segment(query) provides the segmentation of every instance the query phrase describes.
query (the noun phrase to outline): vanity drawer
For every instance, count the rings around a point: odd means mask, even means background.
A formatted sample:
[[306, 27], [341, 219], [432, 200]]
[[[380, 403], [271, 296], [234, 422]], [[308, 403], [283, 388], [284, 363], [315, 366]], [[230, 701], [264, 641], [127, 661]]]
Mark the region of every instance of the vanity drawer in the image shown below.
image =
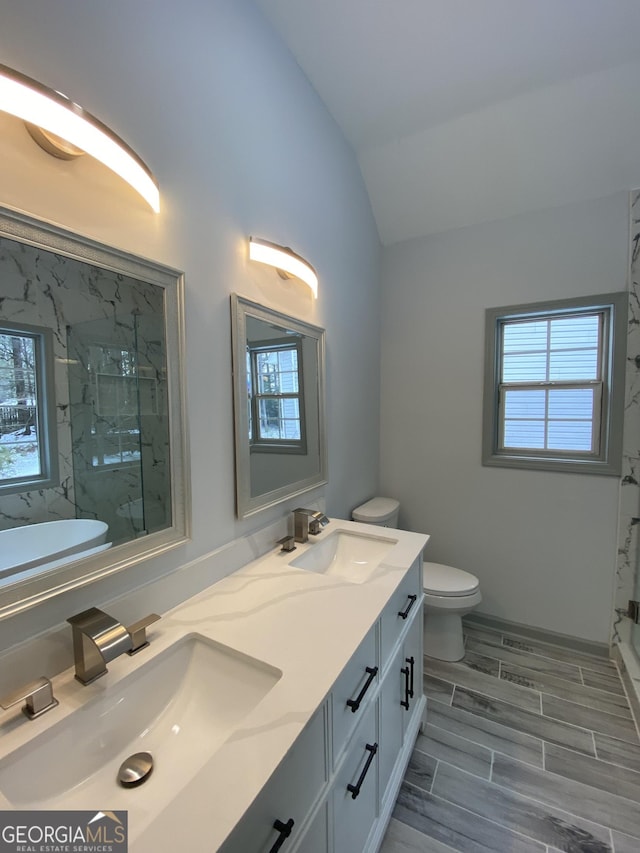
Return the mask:
[[377, 711], [378, 705], [377, 701], [369, 706], [354, 735], [345, 758], [337, 772], [333, 786], [334, 846], [335, 853], [362, 853], [375, 822], [378, 812], [378, 782], [379, 742], [377, 720]]
[[390, 661], [395, 646], [416, 610], [420, 609], [423, 593], [422, 560], [420, 556], [413, 564], [383, 610], [380, 620], [381, 644], [381, 667], [383, 671]]
[[307, 816], [320, 795], [328, 777], [325, 742], [326, 703], [316, 713], [253, 804], [220, 849], [221, 853], [269, 853], [283, 834], [284, 838], [280, 848], [285, 853], [296, 846]]
[[379, 669], [376, 642], [376, 624], [370, 630], [337, 680], [331, 693], [332, 723], [332, 751], [334, 767], [354, 728], [360, 721], [370, 704], [371, 696], [375, 694], [379, 679]]

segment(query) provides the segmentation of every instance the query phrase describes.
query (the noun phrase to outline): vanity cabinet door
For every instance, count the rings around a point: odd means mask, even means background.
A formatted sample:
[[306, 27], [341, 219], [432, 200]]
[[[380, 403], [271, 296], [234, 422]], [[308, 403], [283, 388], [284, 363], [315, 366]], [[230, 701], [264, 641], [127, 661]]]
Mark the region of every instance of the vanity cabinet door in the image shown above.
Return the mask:
[[411, 624], [403, 644], [401, 657], [403, 682], [402, 687], [402, 723], [403, 737], [423, 694], [423, 621], [419, 612]]
[[[318, 811], [295, 849], [295, 853], [325, 853], [329, 850], [328, 843], [328, 807], [326, 801]], [[283, 847], [283, 853], [286, 849]]]
[[376, 624], [370, 630], [336, 681], [331, 695], [332, 711], [332, 728], [333, 762], [336, 765], [351, 733], [363, 717], [377, 688], [379, 680], [379, 671], [376, 644]]
[[380, 619], [381, 666], [383, 673], [389, 663], [395, 647], [407, 626], [408, 622], [421, 607], [423, 592], [422, 567], [422, 559], [418, 557], [392, 596], [382, 612]]
[[333, 786], [334, 844], [334, 853], [362, 853], [378, 815], [378, 783], [377, 779], [379, 759], [378, 750], [377, 701], [370, 705], [364, 717], [350, 742], [348, 751], [336, 774]]
[[383, 798], [401, 750], [405, 725], [404, 717], [406, 713], [401, 703], [404, 697], [405, 677], [403, 671], [404, 648], [399, 647], [386, 674], [380, 693], [380, 791]]
[[413, 613], [404, 639], [394, 656], [391, 664], [386, 672], [380, 693], [380, 783], [381, 803], [385, 800], [387, 790], [401, 750], [404, 744], [406, 731], [413, 716], [418, 711], [423, 689], [422, 676], [422, 624], [421, 611]]
[[[220, 849], [222, 853], [270, 853], [277, 850], [286, 853], [294, 850], [297, 844], [307, 816], [320, 795], [327, 780], [327, 769], [325, 731], [326, 703], [316, 713], [246, 814]], [[316, 838], [321, 830], [318, 826], [316, 830]], [[306, 850], [303, 842], [300, 850]]]

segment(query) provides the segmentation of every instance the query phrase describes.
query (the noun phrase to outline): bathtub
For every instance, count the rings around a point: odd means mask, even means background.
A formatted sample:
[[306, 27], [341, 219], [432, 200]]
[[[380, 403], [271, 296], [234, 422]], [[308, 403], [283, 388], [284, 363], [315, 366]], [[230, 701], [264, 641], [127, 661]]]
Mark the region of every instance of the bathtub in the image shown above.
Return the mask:
[[110, 543], [105, 545], [109, 525], [101, 521], [89, 519], [66, 519], [13, 528], [0, 531], [0, 579], [52, 562], [60, 563], [79, 558], [85, 551], [109, 547]]

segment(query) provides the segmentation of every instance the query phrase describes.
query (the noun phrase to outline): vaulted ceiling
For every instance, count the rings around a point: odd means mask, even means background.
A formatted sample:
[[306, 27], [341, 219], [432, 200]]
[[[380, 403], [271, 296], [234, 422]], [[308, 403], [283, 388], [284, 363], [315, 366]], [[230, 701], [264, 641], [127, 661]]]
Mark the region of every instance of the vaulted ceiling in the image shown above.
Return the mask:
[[601, 196], [640, 185], [640, 0], [256, 0], [287, 46], [355, 150], [370, 197], [382, 242], [387, 244], [440, 231]]

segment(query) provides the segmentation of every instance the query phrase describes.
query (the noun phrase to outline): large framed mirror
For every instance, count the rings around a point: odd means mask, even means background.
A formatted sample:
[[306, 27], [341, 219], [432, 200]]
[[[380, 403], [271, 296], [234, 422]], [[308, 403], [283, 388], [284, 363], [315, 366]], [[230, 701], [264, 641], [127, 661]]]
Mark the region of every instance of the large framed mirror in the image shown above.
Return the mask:
[[243, 518], [327, 482], [327, 461], [324, 397], [325, 334], [323, 329], [252, 302], [233, 293], [231, 299], [236, 470], [236, 504], [238, 517]]
[[0, 619], [61, 592], [123, 569], [186, 541], [190, 533], [189, 479], [183, 369], [184, 326], [183, 275], [178, 271], [98, 243], [14, 211], [0, 208], [0, 585]]

